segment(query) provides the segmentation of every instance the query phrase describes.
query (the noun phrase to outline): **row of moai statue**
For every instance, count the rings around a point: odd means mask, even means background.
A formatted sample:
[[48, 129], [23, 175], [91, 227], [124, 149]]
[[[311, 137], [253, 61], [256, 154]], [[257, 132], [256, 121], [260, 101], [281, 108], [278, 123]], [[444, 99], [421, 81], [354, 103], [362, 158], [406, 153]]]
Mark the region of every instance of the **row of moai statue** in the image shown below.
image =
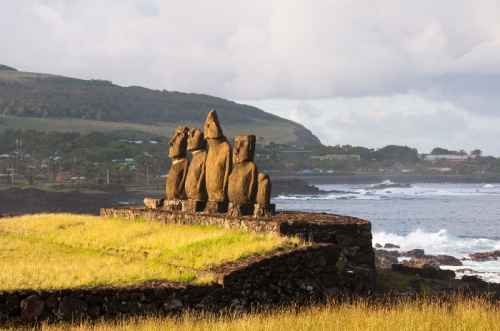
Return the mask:
[[[254, 158], [256, 140], [254, 135], [240, 135], [235, 137], [233, 148], [229, 143], [224, 135], [215, 111], [210, 111], [204, 125], [204, 132], [197, 128], [191, 129], [184, 127], [178, 127], [170, 141], [169, 156], [172, 162], [166, 181], [166, 194], [161, 208], [172, 211], [215, 213], [227, 213], [231, 216], [239, 216], [252, 215], [256, 217], [271, 216], [275, 211], [275, 206], [270, 203], [271, 191], [271, 181], [268, 175], [258, 171]], [[187, 157], [187, 151], [191, 152], [191, 162]]]

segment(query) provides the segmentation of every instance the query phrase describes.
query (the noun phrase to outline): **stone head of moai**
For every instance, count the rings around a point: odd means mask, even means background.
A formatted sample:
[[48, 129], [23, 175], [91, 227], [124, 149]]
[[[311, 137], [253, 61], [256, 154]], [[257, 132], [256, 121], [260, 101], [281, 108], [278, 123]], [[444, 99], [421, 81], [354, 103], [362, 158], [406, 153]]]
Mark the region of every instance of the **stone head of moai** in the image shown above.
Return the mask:
[[194, 128], [189, 130], [187, 141], [187, 149], [190, 151], [194, 151], [198, 150], [205, 149], [206, 145], [206, 143], [203, 132], [199, 129], [198, 128]]
[[217, 114], [215, 110], [211, 110], [208, 114], [204, 126], [205, 139], [219, 139], [224, 138], [223, 132], [219, 122]]
[[254, 159], [255, 147], [255, 143], [256, 139], [255, 135], [239, 135], [234, 138], [233, 155], [233, 163], [239, 163], [247, 161], [253, 161]]
[[189, 128], [185, 127], [178, 127], [175, 131], [169, 142], [169, 157], [173, 159], [186, 157], [187, 144]]

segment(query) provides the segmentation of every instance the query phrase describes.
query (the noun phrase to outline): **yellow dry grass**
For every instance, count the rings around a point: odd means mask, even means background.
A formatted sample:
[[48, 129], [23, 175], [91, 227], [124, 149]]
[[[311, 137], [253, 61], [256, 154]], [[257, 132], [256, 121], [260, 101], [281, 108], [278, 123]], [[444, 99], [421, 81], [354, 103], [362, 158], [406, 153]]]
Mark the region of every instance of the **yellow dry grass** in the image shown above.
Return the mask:
[[211, 281], [210, 275], [203, 271], [208, 268], [251, 255], [260, 254], [282, 247], [299, 244], [298, 240], [285, 239], [274, 235], [261, 235], [209, 226], [195, 226], [169, 225], [144, 221], [131, 221], [116, 219], [104, 219], [93, 216], [62, 214], [41, 214], [4, 219], [0, 223], [0, 290], [69, 288], [107, 285], [122, 286], [153, 280], [165, 280], [201, 283]]
[[305, 309], [299, 311], [287, 309], [265, 314], [251, 314], [240, 316], [204, 316], [189, 314], [185, 314], [178, 318], [170, 317], [155, 317], [137, 318], [93, 323], [88, 322], [69, 324], [42, 324], [39, 330], [48, 331], [76, 330], [81, 331], [142, 330], [203, 331], [207, 330], [224, 331], [259, 331], [276, 330], [281, 331], [308, 330], [312, 331], [323, 330], [354, 331], [397, 331], [401, 330], [422, 331], [427, 330], [452, 331], [499, 330], [500, 320], [500, 308], [480, 299], [462, 299], [456, 302], [449, 303], [429, 302], [409, 302], [389, 307], [369, 304], [365, 302], [337, 305], [333, 304]]

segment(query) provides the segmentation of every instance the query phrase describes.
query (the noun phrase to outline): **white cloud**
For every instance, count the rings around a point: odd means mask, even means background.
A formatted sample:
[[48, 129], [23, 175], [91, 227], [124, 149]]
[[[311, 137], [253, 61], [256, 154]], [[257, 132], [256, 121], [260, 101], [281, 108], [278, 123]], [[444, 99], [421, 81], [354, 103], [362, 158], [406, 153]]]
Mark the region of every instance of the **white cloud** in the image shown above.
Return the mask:
[[[304, 100], [303, 105], [314, 105], [316, 114], [332, 121], [336, 119], [322, 106], [325, 99], [340, 100], [348, 110], [338, 118], [357, 122], [359, 141], [371, 140], [369, 126], [377, 123], [378, 116], [386, 121], [408, 121], [405, 132], [391, 131], [375, 138], [395, 142], [406, 140], [427, 146], [424, 138], [407, 140], [403, 134], [420, 130], [416, 123], [431, 123], [433, 118], [447, 118], [458, 126], [465, 117], [465, 132], [485, 136], [484, 131], [477, 132], [472, 128], [486, 116], [491, 117], [491, 128], [500, 116], [500, 4], [499, 0], [432, 0], [412, 1], [390, 0], [254, 0], [184, 1], [162, 0], [18, 0], [1, 2], [0, 25], [1, 63], [32, 71], [56, 73], [85, 78], [102, 78], [126, 85], [140, 85], [153, 88], [212, 94], [232, 99], [261, 100], [283, 99]], [[338, 134], [314, 124], [311, 128], [318, 131], [324, 141], [335, 141]], [[364, 105], [383, 104], [376, 115], [371, 108], [355, 107], [358, 103]], [[439, 127], [434, 131], [453, 132], [453, 128]], [[467, 140], [457, 133], [455, 141]], [[408, 98], [417, 103], [410, 108]], [[440, 137], [448, 141], [449, 136], [440, 133]], [[287, 114], [282, 108], [276, 113]]]
[[240, 102], [254, 105], [268, 111], [304, 124], [319, 136], [323, 143], [331, 145], [342, 144], [358, 145], [377, 148], [392, 144], [405, 145], [419, 148], [419, 152], [429, 152], [436, 146], [454, 149], [465, 149], [469, 151], [479, 147], [491, 155], [500, 155], [500, 147], [497, 143], [498, 131], [500, 124], [500, 118], [490, 118], [482, 115], [472, 114], [448, 102], [437, 101], [410, 94], [385, 97], [368, 97], [291, 100], [287, 99], [245, 100]]

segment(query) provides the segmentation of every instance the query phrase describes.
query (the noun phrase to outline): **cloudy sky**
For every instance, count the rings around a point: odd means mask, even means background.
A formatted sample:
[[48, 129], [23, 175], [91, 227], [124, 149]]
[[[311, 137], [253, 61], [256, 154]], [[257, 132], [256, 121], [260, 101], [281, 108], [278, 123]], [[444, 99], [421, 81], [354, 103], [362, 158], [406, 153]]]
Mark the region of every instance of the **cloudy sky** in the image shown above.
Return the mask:
[[481, 148], [488, 154], [500, 155], [500, 0], [399, 0], [252, 0], [174, 1], [160, 0], [0, 0], [0, 62], [27, 71], [54, 73], [83, 78], [103, 78], [122, 85], [140, 85], [152, 88], [211, 94], [259, 106], [263, 109], [304, 124], [328, 144], [356, 144], [377, 148], [392, 143], [414, 146], [425, 152], [437, 145], [457, 149]]

